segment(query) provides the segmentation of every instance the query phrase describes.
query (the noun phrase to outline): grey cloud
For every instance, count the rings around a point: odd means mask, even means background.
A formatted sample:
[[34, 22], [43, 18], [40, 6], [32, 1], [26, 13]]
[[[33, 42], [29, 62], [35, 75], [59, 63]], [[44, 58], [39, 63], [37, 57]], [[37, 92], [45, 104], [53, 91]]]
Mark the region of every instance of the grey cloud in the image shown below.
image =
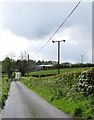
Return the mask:
[[[76, 4], [75, 2], [67, 3], [46, 3], [32, 3], [34, 8], [44, 17], [47, 22], [47, 23], [40, 17], [38, 13], [35, 12], [31, 5], [27, 4], [29, 3], [17, 2], [19, 3], [8, 3], [9, 5], [6, 4], [6, 2], [3, 6], [3, 21], [2, 26], [4, 29], [8, 29], [18, 36], [22, 36], [30, 40], [42, 40], [40, 44], [38, 46], [34, 44], [36, 46], [32, 46], [29, 48], [31, 52], [34, 51], [38, 50], [45, 41], [50, 38], [50, 37], [59, 26], [62, 22], [67, 16]], [[75, 39], [75, 41], [80, 44], [77, 47], [73, 46], [68, 46], [67, 43], [63, 46], [62, 44], [61, 49], [61, 62], [64, 61], [70, 61], [68, 60], [80, 62], [81, 53], [82, 54], [84, 54], [84, 58], [86, 62], [88, 59], [88, 55], [87, 57], [88, 50], [90, 50], [91, 45], [91, 41], [89, 43], [89, 40], [91, 40], [92, 26], [91, 19], [92, 18], [91, 13], [92, 15], [91, 3], [81, 3], [79, 7], [77, 9], [60, 30], [57, 34], [62, 33], [62, 35], [65, 29], [75, 25], [79, 25], [84, 27], [84, 31], [80, 30], [82, 31], [76, 30], [79, 28], [74, 29], [71, 36], [73, 36], [70, 38]], [[39, 56], [45, 60], [49, 60], [47, 59], [53, 60], [57, 60], [57, 45], [53, 45], [50, 40], [50, 43], [41, 50], [41, 53], [38, 53], [38, 57]], [[12, 7], [12, 8], [10, 7], [11, 5]]]
[[[54, 32], [59, 26], [62, 22], [67, 16], [71, 10], [72, 10], [76, 3], [71, 3], [73, 2], [67, 3], [34, 3], [30, 6], [29, 3], [19, 2], [17, 3], [5, 3], [3, 13], [3, 28], [8, 29], [9, 29], [14, 33], [17, 35], [27, 37], [29, 39], [43, 38], [46, 34], [46, 36], [50, 34], [48, 33]], [[90, 15], [90, 7], [89, 10], [85, 9], [89, 6], [88, 5], [87, 3], [80, 3], [82, 4], [80, 8], [80, 5], [75, 12], [69, 19], [65, 25], [66, 26], [70, 26], [70, 25], [75, 23], [79, 23], [79, 22], [83, 24], [83, 23], [87, 25], [88, 24], [84, 22], [87, 20], [88, 22]], [[44, 21], [40, 16], [40, 15], [44, 17], [47, 22]], [[87, 15], [83, 14], [83, 11], [86, 11], [87, 13]], [[32, 10], [32, 6], [33, 5], [34, 10], [33, 8]], [[38, 12], [34, 11], [37, 10]]]

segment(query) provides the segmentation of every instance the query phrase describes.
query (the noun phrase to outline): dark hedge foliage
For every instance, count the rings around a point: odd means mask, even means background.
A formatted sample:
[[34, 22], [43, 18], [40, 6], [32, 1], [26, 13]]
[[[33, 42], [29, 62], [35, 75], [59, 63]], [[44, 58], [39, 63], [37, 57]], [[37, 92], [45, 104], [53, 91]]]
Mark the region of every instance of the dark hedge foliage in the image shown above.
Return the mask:
[[83, 71], [81, 75], [79, 76], [78, 81], [77, 90], [87, 96], [93, 94], [94, 94], [94, 68], [90, 68], [90, 69]]

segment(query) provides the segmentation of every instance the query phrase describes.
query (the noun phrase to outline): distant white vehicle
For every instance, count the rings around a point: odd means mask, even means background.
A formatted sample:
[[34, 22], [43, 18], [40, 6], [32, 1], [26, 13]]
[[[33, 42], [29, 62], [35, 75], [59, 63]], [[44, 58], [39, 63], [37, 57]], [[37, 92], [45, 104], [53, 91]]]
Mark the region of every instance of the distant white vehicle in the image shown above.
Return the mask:
[[21, 72], [15, 72], [15, 81], [18, 81], [19, 80], [21, 76]]

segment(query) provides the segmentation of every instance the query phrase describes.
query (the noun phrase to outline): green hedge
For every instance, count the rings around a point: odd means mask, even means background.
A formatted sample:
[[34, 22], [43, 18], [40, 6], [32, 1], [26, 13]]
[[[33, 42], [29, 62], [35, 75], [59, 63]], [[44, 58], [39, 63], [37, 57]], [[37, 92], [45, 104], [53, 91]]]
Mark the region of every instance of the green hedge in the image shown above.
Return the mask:
[[5, 104], [6, 99], [7, 99], [10, 86], [11, 80], [10, 80], [6, 77], [5, 77], [1, 79], [0, 82], [0, 110], [2, 110]]
[[86, 97], [92, 94], [94, 94], [94, 68], [90, 68], [90, 69], [83, 71], [81, 75], [79, 76], [77, 88], [79, 92], [83, 93]]

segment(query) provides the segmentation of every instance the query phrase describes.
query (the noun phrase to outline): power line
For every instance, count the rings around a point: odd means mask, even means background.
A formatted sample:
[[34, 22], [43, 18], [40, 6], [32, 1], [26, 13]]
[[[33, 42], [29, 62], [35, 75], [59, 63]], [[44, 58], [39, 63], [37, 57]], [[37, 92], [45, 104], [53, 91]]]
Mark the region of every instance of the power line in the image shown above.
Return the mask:
[[81, 55], [81, 62], [83, 65], [83, 59], [84, 55]]
[[51, 26], [42, 14], [34, 7], [32, 3], [27, 0], [29, 2], [27, 2], [31, 7], [42, 19], [51, 29]]
[[[7, 3], [8, 7], [10, 7], [12, 10], [14, 10], [17, 14], [19, 14], [19, 16], [21, 16], [29, 24], [31, 24], [33, 26], [33, 29], [35, 29], [36, 32], [36, 29], [39, 29], [34, 24], [32, 24], [32, 22], [29, 21], [24, 15], [21, 14], [18, 10], [11, 6], [10, 4]], [[42, 31], [39, 30], [39, 31], [41, 34], [44, 34]], [[36, 29], [35, 28], [36, 28]]]
[[33, 56], [39, 52], [42, 48], [44, 48], [49, 41], [52, 40], [52, 39], [55, 35], [65, 23], [73, 13], [80, 4], [82, 1], [83, 0], [80, 0], [74, 8], [66, 18], [60, 25], [53, 34], [46, 42], [42, 47], [33, 54]]

